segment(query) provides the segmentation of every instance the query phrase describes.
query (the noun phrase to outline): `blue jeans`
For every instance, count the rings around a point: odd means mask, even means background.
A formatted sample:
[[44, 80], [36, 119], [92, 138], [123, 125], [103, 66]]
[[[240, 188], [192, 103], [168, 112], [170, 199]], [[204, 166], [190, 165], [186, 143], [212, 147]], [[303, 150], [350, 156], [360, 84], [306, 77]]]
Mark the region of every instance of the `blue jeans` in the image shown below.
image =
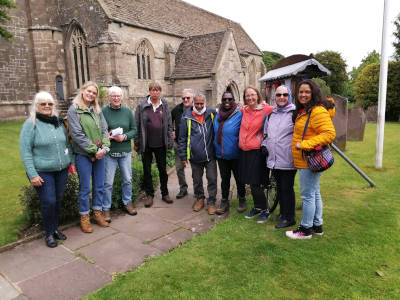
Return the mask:
[[78, 198], [79, 202], [79, 211], [80, 215], [84, 215], [89, 214], [90, 210], [90, 203], [89, 196], [91, 189], [90, 184], [92, 179], [92, 210], [102, 210], [103, 197], [104, 191], [104, 183], [105, 163], [104, 159], [92, 161], [87, 156], [76, 154], [75, 160], [78, 173], [79, 181], [79, 194]]
[[103, 206], [103, 210], [108, 210], [111, 208], [112, 190], [115, 174], [118, 165], [119, 166], [122, 189], [122, 200], [125, 206], [132, 201], [132, 167], [131, 163], [132, 159], [132, 152], [128, 153], [124, 152], [122, 153], [118, 153], [121, 157], [114, 157], [110, 155], [110, 153], [105, 156], [105, 176], [104, 191]]
[[308, 169], [299, 169], [300, 183], [300, 190], [301, 196], [303, 203], [303, 214], [302, 219], [300, 224], [306, 228], [310, 228], [314, 225], [318, 226], [322, 225], [323, 221], [322, 217], [323, 209], [322, 198], [321, 198], [319, 181], [322, 174], [322, 172], [313, 172]]
[[38, 172], [39, 175], [44, 181], [41, 187], [35, 187], [39, 197], [40, 201], [40, 210], [42, 218], [46, 236], [47, 237], [54, 234], [58, 227], [59, 216], [61, 205], [62, 200], [66, 185], [68, 173], [68, 168], [62, 169], [64, 170], [53, 172]]

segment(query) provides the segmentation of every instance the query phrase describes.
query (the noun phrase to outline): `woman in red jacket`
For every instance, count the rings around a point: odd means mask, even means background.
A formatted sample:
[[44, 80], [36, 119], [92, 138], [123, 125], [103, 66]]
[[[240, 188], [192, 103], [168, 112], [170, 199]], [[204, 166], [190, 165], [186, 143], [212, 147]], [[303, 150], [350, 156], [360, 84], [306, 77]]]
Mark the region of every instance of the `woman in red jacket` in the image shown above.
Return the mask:
[[[286, 236], [293, 239], [310, 239], [312, 234], [323, 235], [322, 225], [323, 221], [322, 217], [323, 211], [323, 207], [319, 182], [322, 172], [314, 172], [307, 168], [307, 163], [302, 151], [309, 151], [319, 146], [324, 146], [330, 144], [335, 139], [335, 129], [331, 120], [335, 114], [334, 103], [326, 99], [315, 82], [311, 80], [304, 80], [297, 85], [295, 94], [296, 96], [296, 118], [292, 142], [292, 151], [295, 167], [299, 169], [300, 185], [300, 191], [303, 204], [302, 219], [299, 227], [295, 230], [286, 232]], [[303, 139], [304, 129], [308, 118], [309, 122]]]
[[265, 164], [265, 155], [261, 152], [260, 147], [263, 140], [263, 125], [267, 115], [272, 112], [273, 106], [262, 103], [262, 98], [258, 89], [249, 86], [244, 91], [244, 97], [245, 105], [242, 110], [242, 119], [239, 136], [239, 148], [241, 149], [239, 159], [239, 181], [244, 184], [250, 184], [251, 191], [254, 203], [254, 207], [250, 211], [244, 218], [252, 218], [258, 215], [258, 223], [265, 223], [269, 215], [263, 186], [267, 181], [267, 170]]

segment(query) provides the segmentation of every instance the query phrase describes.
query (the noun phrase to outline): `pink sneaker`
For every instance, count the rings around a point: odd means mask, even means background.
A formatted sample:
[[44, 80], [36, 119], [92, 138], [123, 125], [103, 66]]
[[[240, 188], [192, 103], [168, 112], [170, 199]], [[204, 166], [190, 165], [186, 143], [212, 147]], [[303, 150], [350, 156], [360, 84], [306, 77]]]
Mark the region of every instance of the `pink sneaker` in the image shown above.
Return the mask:
[[286, 235], [288, 238], [295, 239], [311, 239], [312, 237], [311, 230], [304, 227], [300, 225], [296, 230], [290, 231], [286, 231]]

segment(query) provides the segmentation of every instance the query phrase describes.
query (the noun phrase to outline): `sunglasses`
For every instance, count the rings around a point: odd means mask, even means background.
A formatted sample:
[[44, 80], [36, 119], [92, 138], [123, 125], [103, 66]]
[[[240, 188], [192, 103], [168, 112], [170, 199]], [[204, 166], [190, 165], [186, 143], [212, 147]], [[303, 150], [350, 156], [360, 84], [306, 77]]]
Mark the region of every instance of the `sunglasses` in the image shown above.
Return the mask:
[[188, 100], [192, 98], [190, 97], [182, 97], [182, 100], [186, 100], [187, 99]]
[[222, 98], [222, 102], [227, 101], [231, 101], [235, 99], [233, 98]]
[[53, 103], [49, 103], [51, 102], [47, 103], [43, 102], [39, 104], [40, 106], [45, 107], [46, 105], [51, 107], [55, 104]]
[[284, 94], [278, 93], [277, 92], [276, 97], [282, 97], [280, 96], [287, 97], [290, 95], [287, 93], [282, 93]]

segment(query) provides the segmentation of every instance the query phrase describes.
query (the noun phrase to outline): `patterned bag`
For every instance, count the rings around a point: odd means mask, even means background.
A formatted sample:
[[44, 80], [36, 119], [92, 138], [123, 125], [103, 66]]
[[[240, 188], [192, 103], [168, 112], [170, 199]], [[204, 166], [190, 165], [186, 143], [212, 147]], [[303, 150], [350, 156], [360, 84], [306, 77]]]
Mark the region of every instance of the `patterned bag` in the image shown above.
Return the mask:
[[[332, 153], [328, 145], [323, 146], [316, 146], [313, 150], [309, 151], [303, 151], [303, 155], [305, 156], [307, 163], [307, 168], [314, 172], [321, 172], [331, 167], [334, 162], [334, 158]], [[311, 110], [306, 122], [303, 133], [302, 140], [303, 140], [307, 129], [311, 114]]]

